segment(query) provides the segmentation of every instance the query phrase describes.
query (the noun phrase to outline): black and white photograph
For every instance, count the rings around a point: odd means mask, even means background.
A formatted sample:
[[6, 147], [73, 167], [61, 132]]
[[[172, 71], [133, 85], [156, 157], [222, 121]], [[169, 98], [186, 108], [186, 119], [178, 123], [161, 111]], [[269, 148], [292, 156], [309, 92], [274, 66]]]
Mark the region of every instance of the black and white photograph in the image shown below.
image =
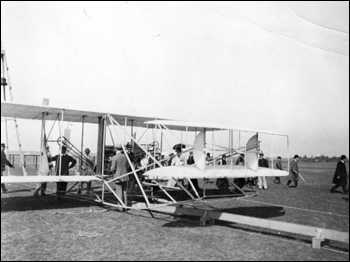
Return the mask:
[[1, 261], [349, 261], [349, 1], [1, 1]]

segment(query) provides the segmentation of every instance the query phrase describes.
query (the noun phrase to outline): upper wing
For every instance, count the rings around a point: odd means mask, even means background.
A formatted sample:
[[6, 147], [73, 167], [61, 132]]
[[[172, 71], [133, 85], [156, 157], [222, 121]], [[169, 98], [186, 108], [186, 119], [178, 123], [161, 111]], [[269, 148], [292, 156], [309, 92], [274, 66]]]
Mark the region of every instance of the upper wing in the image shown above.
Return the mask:
[[256, 133], [256, 132], [260, 133], [278, 135], [282, 136], [286, 136], [288, 135], [284, 134], [272, 132], [261, 130], [256, 130], [245, 128], [241, 128], [236, 126], [228, 125], [224, 125], [209, 123], [188, 122], [188, 121], [166, 120], [154, 120], [146, 122], [146, 124], [155, 125], [163, 125], [169, 128], [169, 129], [183, 131], [204, 131], [202, 130], [210, 131], [231, 130], [240, 131], [244, 131]]
[[[82, 122], [83, 117], [85, 123], [93, 123], [97, 124], [100, 117], [104, 117], [106, 113], [88, 111], [67, 109], [45, 106], [39, 106], [27, 105], [9, 102], [5, 102], [1, 101], [1, 116], [6, 117], [22, 119], [37, 120], [41, 120], [44, 113], [45, 115], [45, 120], [56, 120], [58, 116], [60, 120], [63, 113], [63, 120], [69, 122]], [[144, 123], [148, 121], [154, 120], [154, 118], [130, 115], [126, 114], [109, 114], [119, 123], [125, 124], [125, 117], [127, 117], [127, 120], [135, 126], [140, 127], [146, 127], [148, 126]]]

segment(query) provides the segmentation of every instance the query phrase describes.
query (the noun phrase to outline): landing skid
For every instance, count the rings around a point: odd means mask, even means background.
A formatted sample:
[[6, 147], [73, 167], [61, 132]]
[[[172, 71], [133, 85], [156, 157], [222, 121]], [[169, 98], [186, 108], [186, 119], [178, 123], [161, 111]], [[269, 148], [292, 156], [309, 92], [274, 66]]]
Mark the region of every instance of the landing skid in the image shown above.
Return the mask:
[[[158, 192], [151, 191], [151, 195], [148, 195], [150, 201], [154, 204], [159, 204], [172, 206], [176, 206], [191, 205], [195, 203], [207, 203], [208, 200], [212, 199], [227, 198], [238, 199], [252, 197], [259, 195], [256, 191], [245, 191], [232, 182], [231, 181], [231, 186], [235, 189], [220, 191], [219, 189], [213, 190], [214, 189], [208, 190], [204, 187], [200, 192], [193, 186], [190, 179], [188, 179], [189, 184], [193, 188], [189, 189], [184, 187], [180, 181], [174, 178], [177, 182], [178, 187], [170, 187], [159, 184], [158, 182], [154, 180], [151, 182], [144, 182], [143, 184], [152, 188], [157, 188]], [[213, 193], [215, 194], [208, 194], [208, 192]], [[174, 200], [179, 199], [181, 200]]]

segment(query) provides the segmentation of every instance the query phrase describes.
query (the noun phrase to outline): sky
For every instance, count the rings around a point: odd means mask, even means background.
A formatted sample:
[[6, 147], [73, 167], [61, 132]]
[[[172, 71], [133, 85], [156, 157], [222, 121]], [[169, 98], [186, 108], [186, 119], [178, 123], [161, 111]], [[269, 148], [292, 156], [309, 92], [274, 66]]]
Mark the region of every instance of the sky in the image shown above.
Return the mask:
[[[349, 155], [349, 1], [255, 2], [132, 2], [128, 1], [120, 2], [37, 2], [1, 1], [1, 35], [2, 47], [6, 52], [14, 102], [41, 106], [42, 98], [49, 98], [51, 106], [111, 113], [127, 112], [133, 115], [206, 122], [212, 124], [226, 124], [253, 129], [289, 134], [291, 155], [312, 156], [322, 154], [330, 156]], [[39, 150], [40, 124], [21, 120], [19, 125], [23, 150]], [[5, 141], [5, 132], [2, 123], [1, 141]], [[10, 140], [16, 139], [13, 131]]]

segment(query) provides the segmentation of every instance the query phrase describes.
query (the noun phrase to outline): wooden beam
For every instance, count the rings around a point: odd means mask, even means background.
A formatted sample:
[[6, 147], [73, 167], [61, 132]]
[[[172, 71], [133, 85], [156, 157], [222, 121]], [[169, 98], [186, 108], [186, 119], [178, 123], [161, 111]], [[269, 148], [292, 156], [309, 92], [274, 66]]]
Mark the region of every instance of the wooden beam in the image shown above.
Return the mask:
[[320, 248], [320, 243], [326, 239], [330, 240], [334, 240], [342, 242], [349, 243], [349, 232], [343, 232], [321, 228], [285, 222], [271, 220], [252, 217], [239, 215], [228, 213], [204, 210], [170, 206], [159, 208], [155, 207], [153, 211], [157, 211], [177, 215], [188, 215], [201, 217], [201, 224], [205, 224], [204, 220], [218, 220], [264, 228], [291, 233], [308, 236], [312, 237], [313, 248]]

